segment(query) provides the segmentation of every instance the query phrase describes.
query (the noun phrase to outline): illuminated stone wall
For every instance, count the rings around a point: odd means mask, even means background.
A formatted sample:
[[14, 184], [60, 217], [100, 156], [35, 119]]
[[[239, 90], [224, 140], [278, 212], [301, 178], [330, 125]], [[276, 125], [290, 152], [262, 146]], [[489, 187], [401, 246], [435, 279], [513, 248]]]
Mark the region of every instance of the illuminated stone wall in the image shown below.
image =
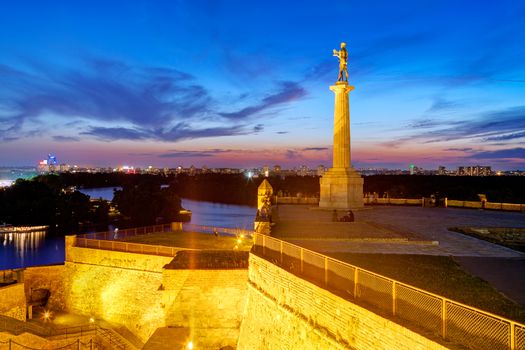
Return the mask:
[[87, 264], [66, 262], [66, 268], [68, 277], [64, 283], [64, 287], [66, 295], [66, 304], [64, 309], [74, 313], [101, 318], [107, 321], [124, 325], [132, 332], [136, 334], [142, 341], [146, 341], [156, 328], [164, 326], [164, 316], [165, 312], [162, 302], [162, 291], [159, 290], [162, 283], [162, 273]]
[[168, 270], [162, 268], [173, 259], [166, 257], [75, 247], [67, 244], [67, 260], [65, 265], [28, 268], [26, 272], [26, 293], [30, 293], [30, 288], [45, 288], [51, 290], [51, 296], [48, 304], [51, 309], [62, 310], [102, 319], [123, 325], [145, 342], [158, 327], [171, 326], [192, 328], [194, 343], [204, 345], [206, 349], [230, 345], [235, 347], [239, 334], [239, 329], [246, 298], [247, 286], [247, 269], [197, 270], [178, 269]]
[[165, 308], [162, 302], [162, 268], [173, 259], [167, 257], [67, 246], [66, 277], [64, 284], [64, 288], [66, 295], [64, 309], [76, 313], [99, 318], [124, 325], [139, 337], [142, 341], [146, 341], [156, 328], [164, 326]]
[[394, 349], [446, 349], [446, 348], [412, 331], [332, 294], [327, 291], [297, 277], [251, 253], [250, 258], [248, 296], [238, 344], [238, 350], [251, 349]]
[[26, 321], [26, 300], [24, 291], [24, 287], [23, 283], [17, 283], [4, 287], [0, 287], [0, 315], [2, 315], [21, 320]]
[[248, 273], [246, 269], [221, 269], [217, 270], [164, 270], [164, 285], [165, 290], [164, 301], [166, 308], [166, 326], [187, 327], [193, 331], [192, 339], [197, 348], [218, 348], [229, 345], [235, 347], [239, 335], [239, 331], [246, 300], [247, 286], [247, 277]]
[[62, 310], [65, 308], [66, 300], [64, 285], [64, 281], [66, 277], [66, 269], [64, 265], [54, 265], [50, 266], [30, 267], [24, 270], [24, 278], [25, 292], [28, 299], [30, 298], [32, 289], [36, 289], [40, 288], [47, 289], [51, 292], [47, 306], [54, 310]]
[[100, 266], [115, 267], [127, 269], [156, 272], [161, 272], [163, 267], [170, 262], [173, 258], [169, 257], [143, 254], [139, 254], [108, 250], [84, 248], [67, 246], [67, 250], [66, 261]]

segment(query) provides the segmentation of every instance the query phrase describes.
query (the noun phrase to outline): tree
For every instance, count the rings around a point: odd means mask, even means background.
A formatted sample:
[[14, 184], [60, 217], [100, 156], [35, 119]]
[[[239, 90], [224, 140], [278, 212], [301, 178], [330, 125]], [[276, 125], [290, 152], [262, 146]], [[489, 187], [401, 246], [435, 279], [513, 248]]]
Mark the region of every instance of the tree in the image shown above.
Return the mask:
[[179, 214], [181, 207], [181, 202], [174, 188], [169, 187], [163, 188], [156, 184], [147, 182], [147, 183], [126, 186], [121, 190], [116, 191], [112, 203], [118, 210], [127, 219], [129, 224], [133, 226], [142, 226], [151, 225], [160, 222], [170, 222], [176, 220]]

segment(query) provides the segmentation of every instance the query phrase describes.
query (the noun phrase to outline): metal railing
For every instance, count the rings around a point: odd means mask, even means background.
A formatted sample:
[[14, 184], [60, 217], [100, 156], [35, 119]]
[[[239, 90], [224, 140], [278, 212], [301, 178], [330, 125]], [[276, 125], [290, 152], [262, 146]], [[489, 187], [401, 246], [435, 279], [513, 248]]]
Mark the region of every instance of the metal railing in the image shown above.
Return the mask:
[[[32, 322], [25, 322], [0, 315], [0, 331], [7, 331], [16, 335], [26, 332], [46, 338], [52, 338], [52, 340], [63, 340], [76, 339], [78, 342], [83, 336], [93, 335], [98, 336], [103, 342], [107, 344], [113, 349], [125, 349], [130, 348], [120, 335], [113, 330], [102, 327], [96, 324], [89, 324], [70, 327], [56, 327], [50, 324], [43, 324]], [[12, 345], [18, 345], [23, 347], [24, 345], [11, 341]], [[25, 348], [30, 349], [27, 345]]]
[[[173, 232], [171, 224], [159, 225], [126, 229], [115, 231], [107, 231], [88, 234], [78, 235], [75, 240], [75, 246], [80, 247], [116, 251], [173, 257], [182, 249], [187, 250], [197, 250], [197, 249], [174, 247], [136, 243], [132, 243], [121, 241], [127, 237], [146, 235], [162, 232]], [[217, 233], [249, 237], [253, 235], [254, 231], [234, 228], [227, 228], [189, 224], [182, 224], [183, 232], [190, 232]]]
[[[136, 243], [131, 243], [111, 240], [93, 239], [81, 238], [77, 237], [76, 239], [75, 246], [78, 247], [107, 250], [144, 254], [173, 257], [183, 248], [157, 245], [151, 245]], [[184, 248], [184, 250], [195, 250], [188, 248]]]
[[213, 232], [238, 236], [241, 235], [250, 236], [255, 232], [252, 230], [237, 228], [228, 228], [212, 226], [207, 226], [199, 225], [188, 223], [183, 223], [182, 228], [183, 226], [183, 231], [197, 232], [208, 233], [215, 233]]
[[163, 225], [158, 225], [141, 227], [124, 229], [118, 229], [99, 232], [79, 235], [77, 237], [94, 240], [113, 240], [122, 239], [128, 237], [141, 235], [145, 235], [162, 232], [171, 232], [172, 230], [171, 224], [161, 224]]
[[[173, 232], [172, 224], [163, 224], [161, 225], [147, 226], [134, 228], [110, 230], [93, 233], [77, 235], [77, 237], [82, 238], [96, 240], [119, 240], [128, 237], [153, 234], [153, 233], [168, 232]], [[255, 231], [239, 228], [228, 228], [213, 226], [206, 226], [188, 223], [182, 223], [182, 230], [186, 232], [219, 233], [233, 235], [252, 235]]]
[[341, 297], [378, 309], [383, 313], [409, 322], [446, 340], [456, 342], [469, 348], [493, 350], [500, 349], [525, 349], [525, 325], [513, 321], [423, 290], [383, 276], [284, 241], [265, 235], [254, 234], [253, 252], [303, 278], [309, 280]]

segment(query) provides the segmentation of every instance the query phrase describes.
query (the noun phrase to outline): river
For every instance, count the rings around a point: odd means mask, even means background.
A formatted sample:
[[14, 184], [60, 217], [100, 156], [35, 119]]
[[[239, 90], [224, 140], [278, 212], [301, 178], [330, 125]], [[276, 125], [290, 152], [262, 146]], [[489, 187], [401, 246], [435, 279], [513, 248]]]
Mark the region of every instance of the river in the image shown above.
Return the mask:
[[[12, 236], [0, 234], [0, 270], [31, 266], [62, 263], [64, 260], [64, 238], [42, 233], [29, 233], [31, 234], [11, 235]], [[201, 225], [223, 227], [252, 229], [255, 216], [256, 208], [242, 205], [234, 205], [182, 199], [182, 205], [184, 208], [192, 211], [192, 218], [191, 223]], [[94, 198], [100, 198], [111, 200], [113, 196], [113, 188], [99, 188], [95, 189], [81, 189], [80, 191]]]

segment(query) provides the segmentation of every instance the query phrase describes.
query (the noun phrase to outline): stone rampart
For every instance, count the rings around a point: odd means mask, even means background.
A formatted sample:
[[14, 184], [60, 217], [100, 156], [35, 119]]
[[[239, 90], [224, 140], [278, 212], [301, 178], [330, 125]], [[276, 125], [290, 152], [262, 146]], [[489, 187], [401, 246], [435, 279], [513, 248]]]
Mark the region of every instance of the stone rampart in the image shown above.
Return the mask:
[[146, 341], [156, 328], [164, 326], [165, 307], [162, 302], [162, 273], [120, 267], [81, 263], [77, 262], [66, 262], [65, 269], [65, 277], [63, 285], [65, 300], [64, 309], [73, 313], [99, 318], [125, 326], [142, 340]]
[[9, 317], [24, 321], [26, 320], [26, 300], [24, 290], [24, 283], [16, 283], [11, 285], [0, 287], [0, 315]]
[[164, 269], [174, 258], [161, 256], [76, 247], [70, 237], [66, 244], [66, 260], [65, 265], [26, 268], [26, 292], [29, 296], [31, 288], [42, 288], [49, 289], [51, 293], [48, 305], [50, 308], [103, 319], [110, 322], [123, 325], [145, 342], [158, 327], [170, 326], [187, 327], [195, 330], [193, 335], [196, 344], [202, 344], [207, 348], [236, 345], [246, 298], [247, 280], [247, 269]]
[[186, 327], [193, 330], [193, 340], [197, 347], [218, 348], [229, 345], [235, 347], [239, 336], [239, 331], [246, 300], [247, 286], [247, 269], [190, 270], [184, 269], [177, 269], [173, 270], [165, 270], [163, 279], [164, 295], [163, 299], [166, 309], [166, 325], [176, 327]]
[[289, 197], [275, 196], [275, 203], [284, 205], [287, 204], [299, 204], [314, 205], [318, 205], [319, 203], [319, 198], [317, 197]]
[[291, 274], [264, 259], [251, 254], [250, 258], [248, 298], [240, 333], [238, 349], [318, 349], [445, 349], [447, 348], [422, 336], [400, 325], [371, 312]]
[[65, 308], [67, 295], [65, 295], [66, 289], [63, 287], [67, 277], [67, 273], [65, 265], [51, 265], [47, 266], [29, 267], [24, 270], [24, 282], [27, 299], [31, 299], [32, 290], [37, 289], [46, 289], [50, 291], [50, 295], [47, 306], [48, 307], [54, 310], [62, 310]]
[[131, 253], [125, 252], [77, 247], [67, 247], [68, 251], [67, 262], [83, 264], [88, 264], [100, 266], [114, 267], [134, 270], [156, 272], [162, 272], [162, 268], [174, 258], [163, 256]]

